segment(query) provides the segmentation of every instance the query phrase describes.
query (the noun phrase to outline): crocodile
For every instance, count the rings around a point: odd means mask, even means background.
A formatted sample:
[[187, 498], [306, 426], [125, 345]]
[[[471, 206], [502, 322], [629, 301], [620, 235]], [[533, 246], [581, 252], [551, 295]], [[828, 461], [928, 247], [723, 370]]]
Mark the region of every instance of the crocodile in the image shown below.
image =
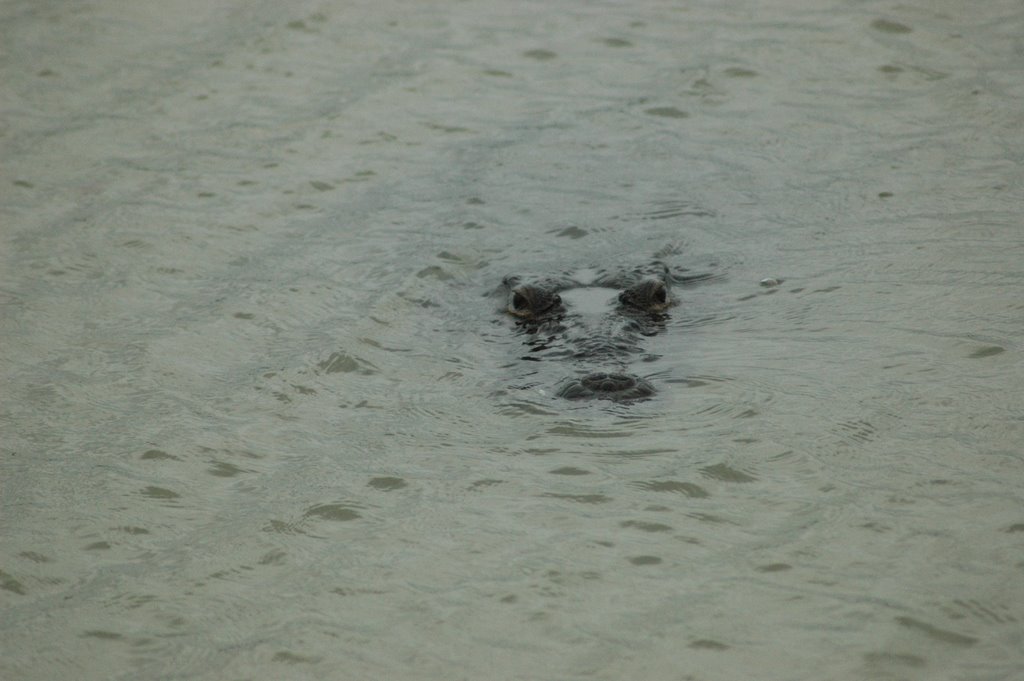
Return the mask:
[[508, 276], [501, 282], [506, 304], [504, 311], [515, 319], [518, 332], [524, 336], [528, 352], [522, 359], [529, 361], [566, 360], [575, 370], [557, 385], [556, 395], [571, 400], [609, 400], [617, 402], [634, 402], [651, 398], [657, 392], [650, 380], [630, 370], [632, 362], [658, 359], [644, 350], [644, 339], [664, 331], [669, 309], [678, 302], [672, 293], [672, 285], [706, 279], [711, 275], [674, 275], [663, 262], [656, 261], [651, 264], [623, 271], [600, 270], [576, 275], [568, 274], [529, 281], [517, 276]]

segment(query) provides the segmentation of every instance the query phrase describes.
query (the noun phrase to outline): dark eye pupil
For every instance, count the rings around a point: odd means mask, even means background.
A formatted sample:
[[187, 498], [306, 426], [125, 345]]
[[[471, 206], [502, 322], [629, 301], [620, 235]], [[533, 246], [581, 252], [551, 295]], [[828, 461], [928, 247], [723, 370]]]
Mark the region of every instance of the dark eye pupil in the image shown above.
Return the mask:
[[659, 288], [654, 295], [655, 301], [659, 303], [664, 303], [668, 297], [664, 288]]
[[528, 307], [528, 302], [527, 298], [520, 293], [516, 292], [513, 296], [513, 307], [518, 310]]

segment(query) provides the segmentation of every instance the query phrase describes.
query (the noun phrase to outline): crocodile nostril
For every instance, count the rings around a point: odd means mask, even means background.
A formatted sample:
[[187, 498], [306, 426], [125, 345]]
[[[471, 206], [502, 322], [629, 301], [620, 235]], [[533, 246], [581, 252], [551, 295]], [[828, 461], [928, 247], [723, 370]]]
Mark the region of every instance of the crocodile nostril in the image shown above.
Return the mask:
[[652, 396], [655, 392], [654, 387], [646, 380], [636, 375], [619, 373], [596, 372], [585, 376], [566, 379], [557, 393], [563, 398], [576, 400], [589, 399], [611, 399], [619, 401], [626, 401], [644, 399]]

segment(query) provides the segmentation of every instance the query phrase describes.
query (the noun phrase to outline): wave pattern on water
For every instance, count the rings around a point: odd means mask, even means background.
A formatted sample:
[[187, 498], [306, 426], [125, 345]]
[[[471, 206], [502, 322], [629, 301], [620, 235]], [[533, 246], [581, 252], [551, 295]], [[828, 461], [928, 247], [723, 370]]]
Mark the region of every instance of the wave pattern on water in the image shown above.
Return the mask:
[[[71, 7], [6, 2], [0, 12], [4, 93], [0, 185], [0, 441], [4, 679], [325, 678], [386, 678], [677, 679], [695, 659], [709, 678], [870, 678], [1010, 678], [1021, 668], [1019, 563], [1013, 549], [1021, 534], [1021, 291], [1019, 37], [1024, 31], [1020, 2], [996, 0], [953, 15], [913, 1], [886, 10], [859, 3], [762, 3], [755, 18], [719, 3], [524, 3], [319, 2], [116, 3], [103, 0]], [[556, 382], [577, 368], [564, 353], [528, 351], [495, 293], [507, 274], [554, 277], [651, 265], [657, 259], [672, 269], [679, 305], [615, 367], [650, 381], [658, 393], [635, 403], [560, 400]], [[616, 353], [596, 324], [591, 350]]]

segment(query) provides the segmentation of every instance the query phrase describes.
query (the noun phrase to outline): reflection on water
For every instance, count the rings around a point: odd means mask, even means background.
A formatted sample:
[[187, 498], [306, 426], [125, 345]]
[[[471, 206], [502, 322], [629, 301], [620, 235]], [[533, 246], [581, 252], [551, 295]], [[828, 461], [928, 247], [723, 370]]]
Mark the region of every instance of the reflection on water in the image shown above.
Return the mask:
[[[1024, 663], [1020, 650], [1021, 427], [1020, 100], [1020, 3], [992, 1], [965, 13], [926, 4], [739, 7], [708, 4], [418, 3], [9, 4], [0, 11], [4, 90], [0, 184], [0, 409], [2, 678], [389, 678], [821, 678], [1013, 678]], [[653, 256], [675, 271], [715, 276], [677, 289], [663, 332], [643, 336], [620, 370], [649, 379], [658, 392], [644, 402], [567, 401], [555, 395], [558, 380], [578, 368], [561, 356], [523, 363], [523, 339], [492, 294], [509, 272], [541, 277], [632, 268]], [[582, 326], [600, 336], [608, 300], [577, 291]]]

